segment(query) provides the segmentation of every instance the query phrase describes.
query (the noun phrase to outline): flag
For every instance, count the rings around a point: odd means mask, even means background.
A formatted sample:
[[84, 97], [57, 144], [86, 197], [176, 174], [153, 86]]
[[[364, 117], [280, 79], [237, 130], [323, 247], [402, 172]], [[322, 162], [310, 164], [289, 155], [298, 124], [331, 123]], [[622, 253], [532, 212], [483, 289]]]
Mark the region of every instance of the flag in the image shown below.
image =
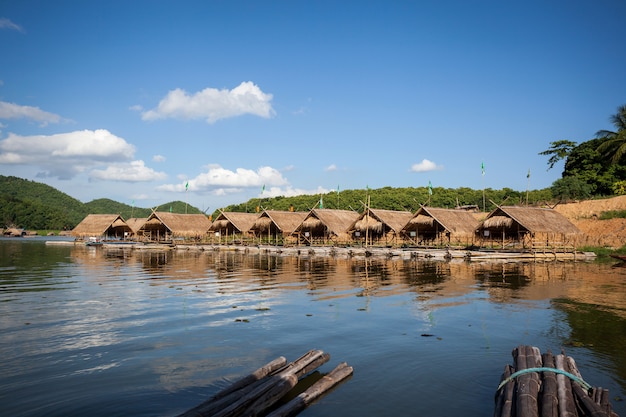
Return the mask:
[[185, 185], [185, 191], [187, 191], [189, 187], [189, 182], [187, 181]]
[[322, 209], [323, 209], [323, 198], [324, 197], [320, 196], [319, 204], [319, 208]]
[[481, 165], [482, 174], [483, 176], [485, 175], [485, 171], [484, 162], [482, 162]]
[[131, 207], [133, 207], [134, 209], [135, 202], [136, 201], [132, 200]]
[[170, 204], [169, 211], [171, 214], [172, 212], [172, 207]]
[[530, 169], [529, 169], [527, 174], [527, 178], [530, 178], [531, 173], [530, 175]]
[[261, 194], [263, 194], [265, 190], [265, 185], [264, 183], [261, 190]]
[[429, 179], [428, 190], [429, 195], [432, 195], [433, 192], [432, 185], [431, 181]]

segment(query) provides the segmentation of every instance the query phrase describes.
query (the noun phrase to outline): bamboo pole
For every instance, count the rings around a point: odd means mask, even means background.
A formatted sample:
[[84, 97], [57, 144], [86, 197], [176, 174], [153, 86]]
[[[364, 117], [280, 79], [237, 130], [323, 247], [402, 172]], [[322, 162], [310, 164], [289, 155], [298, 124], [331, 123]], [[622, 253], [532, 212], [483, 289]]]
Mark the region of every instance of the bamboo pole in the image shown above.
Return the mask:
[[348, 377], [353, 374], [353, 368], [343, 362], [328, 374], [324, 376], [305, 391], [278, 409], [268, 415], [267, 417], [287, 417], [296, 415], [310, 405], [314, 401], [319, 398], [336, 385]]
[[[556, 374], [551, 372], [546, 372], [543, 376], [542, 392], [540, 399], [541, 406], [540, 415], [542, 417], [558, 417], [558, 406], [557, 387]], [[542, 356], [543, 367], [554, 368], [555, 366], [553, 354], [549, 351]]]
[[[570, 379], [561, 374], [556, 374], [557, 386], [557, 392], [559, 403], [559, 417], [576, 417], [576, 408], [574, 403]], [[560, 354], [555, 356], [555, 364], [557, 369], [567, 371], [565, 359], [565, 354]]]

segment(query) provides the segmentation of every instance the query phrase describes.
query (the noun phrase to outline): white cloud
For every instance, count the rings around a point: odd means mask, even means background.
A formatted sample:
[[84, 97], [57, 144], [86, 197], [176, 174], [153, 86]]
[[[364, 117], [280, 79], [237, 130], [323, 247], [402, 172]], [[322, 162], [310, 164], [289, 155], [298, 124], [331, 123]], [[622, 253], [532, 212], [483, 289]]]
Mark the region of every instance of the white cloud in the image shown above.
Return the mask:
[[168, 177], [165, 173], [156, 171], [151, 168], [145, 166], [144, 161], [140, 160], [136, 160], [129, 163], [115, 163], [108, 166], [104, 169], [95, 169], [91, 171], [90, 176], [92, 178], [100, 180], [131, 182], [142, 182], [158, 180], [163, 180]]
[[69, 179], [80, 173], [103, 164], [112, 163], [118, 163], [132, 160], [136, 148], [121, 138], [116, 136], [104, 129], [91, 131], [87, 130], [51, 135], [22, 136], [10, 133], [6, 139], [0, 140], [0, 164], [10, 164], [31, 165], [46, 171], [38, 175], [41, 177], [57, 177], [61, 179]]
[[213, 123], [221, 119], [250, 114], [266, 118], [272, 117], [275, 113], [271, 105], [272, 95], [264, 93], [260, 88], [251, 82], [243, 82], [232, 90], [208, 88], [191, 95], [181, 89], [172, 90], [161, 100], [156, 108], [142, 113], [142, 119], [147, 121], [169, 118], [188, 120], [206, 119], [208, 123]]
[[[242, 191], [249, 188], [258, 188], [259, 192], [264, 185], [267, 187], [288, 185], [288, 182], [277, 169], [270, 167], [262, 167], [256, 170], [242, 168], [238, 168], [234, 171], [226, 169], [218, 165], [212, 165], [207, 167], [208, 171], [201, 174], [189, 180], [189, 191], [208, 192], [214, 192], [220, 195], [233, 193]], [[167, 184], [159, 187], [159, 190], [165, 191], [180, 192], [185, 191], [185, 180], [178, 184]]]
[[0, 119], [15, 119], [24, 118], [34, 120], [41, 123], [45, 126], [49, 123], [57, 123], [61, 121], [61, 116], [41, 110], [37, 107], [29, 106], [24, 106], [13, 103], [11, 103], [0, 101]]
[[152, 158], [153, 161], [156, 162], [164, 162], [166, 159], [166, 157], [161, 155], [154, 155]]
[[19, 25], [14, 23], [10, 20], [6, 18], [0, 18], [0, 29], [6, 29], [13, 30], [21, 32], [25, 32], [23, 28]]
[[423, 159], [420, 163], [412, 165], [410, 171], [413, 172], [426, 172], [438, 170], [442, 170], [443, 166], [435, 164], [435, 163], [426, 159]]
[[334, 164], [332, 164], [330, 165], [324, 169], [328, 172], [335, 171], [338, 169], [336, 165]]

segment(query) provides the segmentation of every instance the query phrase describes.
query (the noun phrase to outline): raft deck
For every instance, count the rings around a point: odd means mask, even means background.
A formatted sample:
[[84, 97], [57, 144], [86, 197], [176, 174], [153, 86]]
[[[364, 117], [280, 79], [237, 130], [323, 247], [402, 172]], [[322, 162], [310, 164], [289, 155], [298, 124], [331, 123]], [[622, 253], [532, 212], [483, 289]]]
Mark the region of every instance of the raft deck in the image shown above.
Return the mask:
[[600, 387], [593, 387], [584, 381], [575, 363], [574, 359], [562, 353], [554, 356], [550, 351], [541, 355], [539, 348], [528, 346], [519, 346], [513, 350], [514, 365], [506, 365], [498, 388], [496, 393], [494, 417], [618, 417], [611, 407], [608, 390]]

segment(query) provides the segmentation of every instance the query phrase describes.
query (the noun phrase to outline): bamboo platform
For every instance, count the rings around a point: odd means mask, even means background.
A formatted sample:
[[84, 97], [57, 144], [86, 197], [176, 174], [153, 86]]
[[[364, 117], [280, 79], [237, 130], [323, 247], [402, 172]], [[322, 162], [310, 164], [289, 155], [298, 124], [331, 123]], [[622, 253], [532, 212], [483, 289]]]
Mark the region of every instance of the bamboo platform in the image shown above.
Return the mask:
[[584, 381], [576, 366], [574, 359], [562, 353], [554, 356], [550, 351], [541, 355], [539, 348], [528, 346], [519, 346], [512, 351], [514, 366], [506, 365], [498, 388], [496, 393], [494, 417], [617, 417], [611, 406], [607, 389], [593, 387]]
[[[330, 360], [330, 355], [320, 350], [312, 350], [289, 364], [284, 357], [280, 357], [270, 362], [219, 392], [205, 402], [179, 415], [178, 417], [227, 417], [250, 416], [282, 417], [295, 416], [342, 381], [352, 375], [353, 369], [344, 362], [340, 364], [328, 374], [322, 376], [308, 388], [289, 401], [283, 400], [287, 395], [293, 393], [300, 379]], [[279, 405], [282, 400], [283, 405]]]

